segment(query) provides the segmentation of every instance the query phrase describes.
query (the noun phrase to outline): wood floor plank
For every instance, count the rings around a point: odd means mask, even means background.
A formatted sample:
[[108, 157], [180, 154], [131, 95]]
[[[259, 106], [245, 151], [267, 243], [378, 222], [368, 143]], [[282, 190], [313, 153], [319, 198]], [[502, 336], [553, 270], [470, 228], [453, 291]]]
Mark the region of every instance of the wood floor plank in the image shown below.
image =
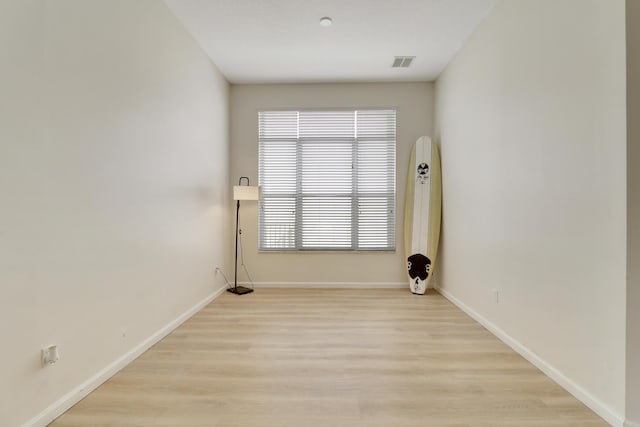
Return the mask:
[[605, 422], [551, 380], [437, 293], [418, 296], [396, 289], [349, 290], [343, 289], [259, 289], [254, 293], [242, 296], [224, 294], [52, 423], [54, 427], [96, 426], [169, 427], [308, 427], [323, 426], [412, 427], [565, 426], [586, 427], [607, 426]]

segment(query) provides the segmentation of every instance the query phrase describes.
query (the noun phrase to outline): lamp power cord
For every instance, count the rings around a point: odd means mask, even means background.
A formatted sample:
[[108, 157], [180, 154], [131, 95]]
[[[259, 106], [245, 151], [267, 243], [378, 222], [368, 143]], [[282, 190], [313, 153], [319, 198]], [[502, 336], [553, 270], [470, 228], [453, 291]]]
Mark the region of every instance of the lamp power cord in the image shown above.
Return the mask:
[[[254, 283], [252, 279], [244, 262], [243, 248], [242, 229], [239, 222], [239, 238], [240, 260], [240, 265], [244, 271], [250, 283], [251, 289], [254, 289]], [[227, 289], [231, 289], [234, 285], [234, 283], [231, 283], [226, 276], [223, 271], [220, 267], [216, 267], [214, 272], [219, 272], [223, 277], [225, 281]]]

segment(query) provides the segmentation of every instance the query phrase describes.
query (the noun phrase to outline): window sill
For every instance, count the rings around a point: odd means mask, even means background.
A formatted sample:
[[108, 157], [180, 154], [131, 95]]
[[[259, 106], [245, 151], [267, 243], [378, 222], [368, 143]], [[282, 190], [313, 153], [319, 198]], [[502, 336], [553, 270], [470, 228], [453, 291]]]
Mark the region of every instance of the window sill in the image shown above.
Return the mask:
[[397, 252], [397, 250], [331, 250], [303, 250], [299, 251], [293, 250], [258, 250], [258, 254], [342, 254], [392, 254]]

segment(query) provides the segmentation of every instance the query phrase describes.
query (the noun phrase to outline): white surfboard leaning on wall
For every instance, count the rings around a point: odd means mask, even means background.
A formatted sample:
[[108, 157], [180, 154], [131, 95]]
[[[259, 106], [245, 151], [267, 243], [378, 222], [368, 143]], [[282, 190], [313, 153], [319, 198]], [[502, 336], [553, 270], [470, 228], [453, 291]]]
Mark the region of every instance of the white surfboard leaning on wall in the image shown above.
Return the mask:
[[441, 215], [441, 178], [440, 159], [437, 147], [432, 141], [430, 137], [422, 136], [416, 142], [411, 152], [406, 191], [405, 218], [404, 224], [405, 252], [408, 270], [409, 287], [412, 293], [422, 295], [430, 285], [437, 253], [440, 233]]

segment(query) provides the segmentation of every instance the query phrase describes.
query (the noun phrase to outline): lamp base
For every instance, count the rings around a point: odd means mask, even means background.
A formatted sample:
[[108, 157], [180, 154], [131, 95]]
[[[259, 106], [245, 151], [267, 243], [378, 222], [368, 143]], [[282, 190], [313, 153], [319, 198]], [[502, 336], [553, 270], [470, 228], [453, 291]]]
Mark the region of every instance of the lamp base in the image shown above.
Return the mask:
[[240, 286], [239, 286], [232, 288], [228, 288], [227, 291], [234, 294], [241, 295], [247, 294], [252, 292], [255, 290], [246, 287]]

